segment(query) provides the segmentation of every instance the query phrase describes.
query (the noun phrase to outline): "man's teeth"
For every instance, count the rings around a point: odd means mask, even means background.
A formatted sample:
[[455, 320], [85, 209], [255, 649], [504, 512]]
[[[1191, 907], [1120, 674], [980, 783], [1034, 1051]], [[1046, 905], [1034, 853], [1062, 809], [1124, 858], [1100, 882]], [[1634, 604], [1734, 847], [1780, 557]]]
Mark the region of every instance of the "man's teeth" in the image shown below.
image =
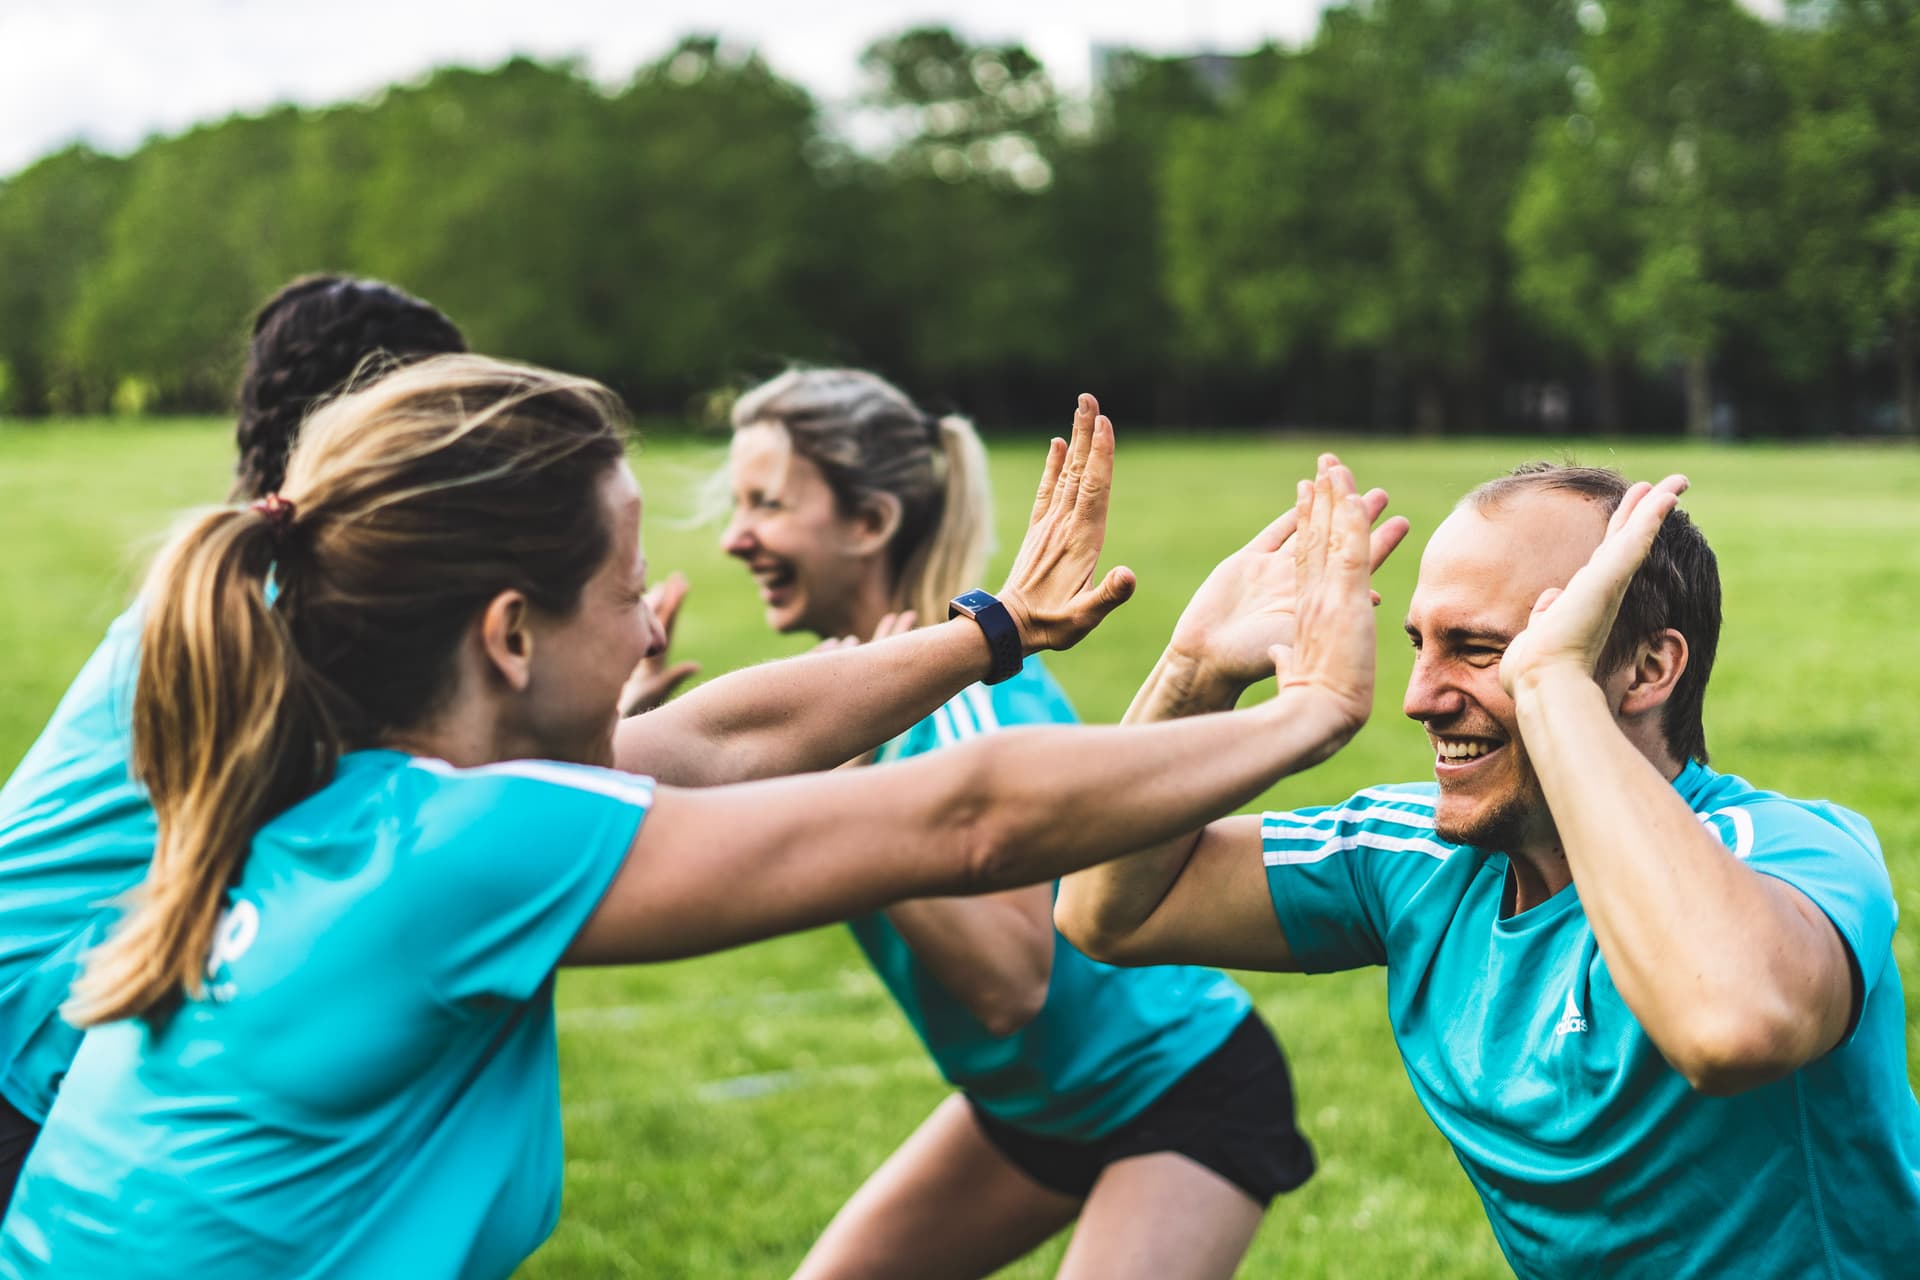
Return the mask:
[[1454, 741], [1440, 740], [1435, 743], [1437, 754], [1441, 759], [1452, 760], [1463, 760], [1477, 758], [1495, 749], [1496, 745], [1478, 741]]

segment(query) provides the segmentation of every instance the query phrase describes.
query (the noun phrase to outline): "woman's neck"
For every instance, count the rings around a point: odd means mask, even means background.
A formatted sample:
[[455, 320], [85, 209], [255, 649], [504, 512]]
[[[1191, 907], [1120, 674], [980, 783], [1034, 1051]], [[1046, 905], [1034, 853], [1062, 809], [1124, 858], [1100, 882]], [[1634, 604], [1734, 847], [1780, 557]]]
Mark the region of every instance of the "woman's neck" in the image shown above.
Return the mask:
[[[876, 573], [864, 578], [842, 616], [841, 625], [847, 628], [838, 635], [853, 635], [863, 642], [870, 641], [883, 618], [900, 609], [892, 585], [884, 574]], [[929, 620], [919, 619], [916, 625]]]

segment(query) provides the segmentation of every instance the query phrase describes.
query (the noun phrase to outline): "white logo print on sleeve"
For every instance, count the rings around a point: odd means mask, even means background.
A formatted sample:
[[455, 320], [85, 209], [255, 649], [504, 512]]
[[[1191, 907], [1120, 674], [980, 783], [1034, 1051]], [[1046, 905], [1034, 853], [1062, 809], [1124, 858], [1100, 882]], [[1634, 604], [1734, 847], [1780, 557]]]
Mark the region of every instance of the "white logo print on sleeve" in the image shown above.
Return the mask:
[[1569, 987], [1563, 1011], [1554, 1029], [1555, 1036], [1562, 1036], [1571, 1033], [1579, 1033], [1588, 1031], [1588, 1023], [1575, 1002], [1573, 989]]
[[[224, 912], [217, 921], [207, 963], [206, 974], [209, 979], [218, 979], [226, 966], [246, 953], [257, 937], [259, 929], [259, 911], [252, 902], [240, 898]], [[206, 988], [208, 999], [217, 1002], [231, 999], [238, 992], [232, 981], [216, 981]]]

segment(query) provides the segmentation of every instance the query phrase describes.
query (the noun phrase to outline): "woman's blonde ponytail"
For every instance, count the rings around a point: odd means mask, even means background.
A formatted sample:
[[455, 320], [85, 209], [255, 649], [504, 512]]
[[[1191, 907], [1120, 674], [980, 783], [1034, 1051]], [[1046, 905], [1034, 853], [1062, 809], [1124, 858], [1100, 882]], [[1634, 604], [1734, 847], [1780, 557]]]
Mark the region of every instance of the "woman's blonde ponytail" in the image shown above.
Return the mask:
[[903, 605], [914, 610], [923, 624], [945, 620], [948, 600], [980, 584], [992, 546], [992, 493], [985, 449], [969, 419], [951, 413], [938, 420], [938, 431], [944, 477], [942, 503], [938, 522], [906, 563], [897, 585]]
[[64, 1013], [79, 1027], [167, 1011], [183, 996], [198, 994], [214, 929], [255, 832], [268, 817], [324, 781], [338, 752], [334, 734], [283, 619], [267, 603], [265, 585], [284, 526], [276, 515], [256, 508], [225, 509], [202, 515], [173, 543], [148, 578], [133, 719], [133, 771], [148, 791], [158, 822], [158, 837], [149, 874], [114, 934], [93, 953]]

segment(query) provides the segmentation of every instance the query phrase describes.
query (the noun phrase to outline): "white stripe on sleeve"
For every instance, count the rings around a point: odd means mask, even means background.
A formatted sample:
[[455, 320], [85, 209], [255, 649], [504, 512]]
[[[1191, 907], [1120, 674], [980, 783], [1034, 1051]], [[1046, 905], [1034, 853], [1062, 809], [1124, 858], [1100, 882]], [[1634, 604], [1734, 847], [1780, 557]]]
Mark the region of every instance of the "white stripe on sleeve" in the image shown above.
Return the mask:
[[503, 762], [468, 768], [459, 768], [437, 758], [414, 757], [409, 765], [440, 776], [457, 777], [481, 777], [494, 776], [519, 777], [601, 795], [644, 808], [650, 806], [654, 796], [655, 779], [640, 775], [627, 775], [585, 766], [570, 766], [551, 761], [527, 760]]

